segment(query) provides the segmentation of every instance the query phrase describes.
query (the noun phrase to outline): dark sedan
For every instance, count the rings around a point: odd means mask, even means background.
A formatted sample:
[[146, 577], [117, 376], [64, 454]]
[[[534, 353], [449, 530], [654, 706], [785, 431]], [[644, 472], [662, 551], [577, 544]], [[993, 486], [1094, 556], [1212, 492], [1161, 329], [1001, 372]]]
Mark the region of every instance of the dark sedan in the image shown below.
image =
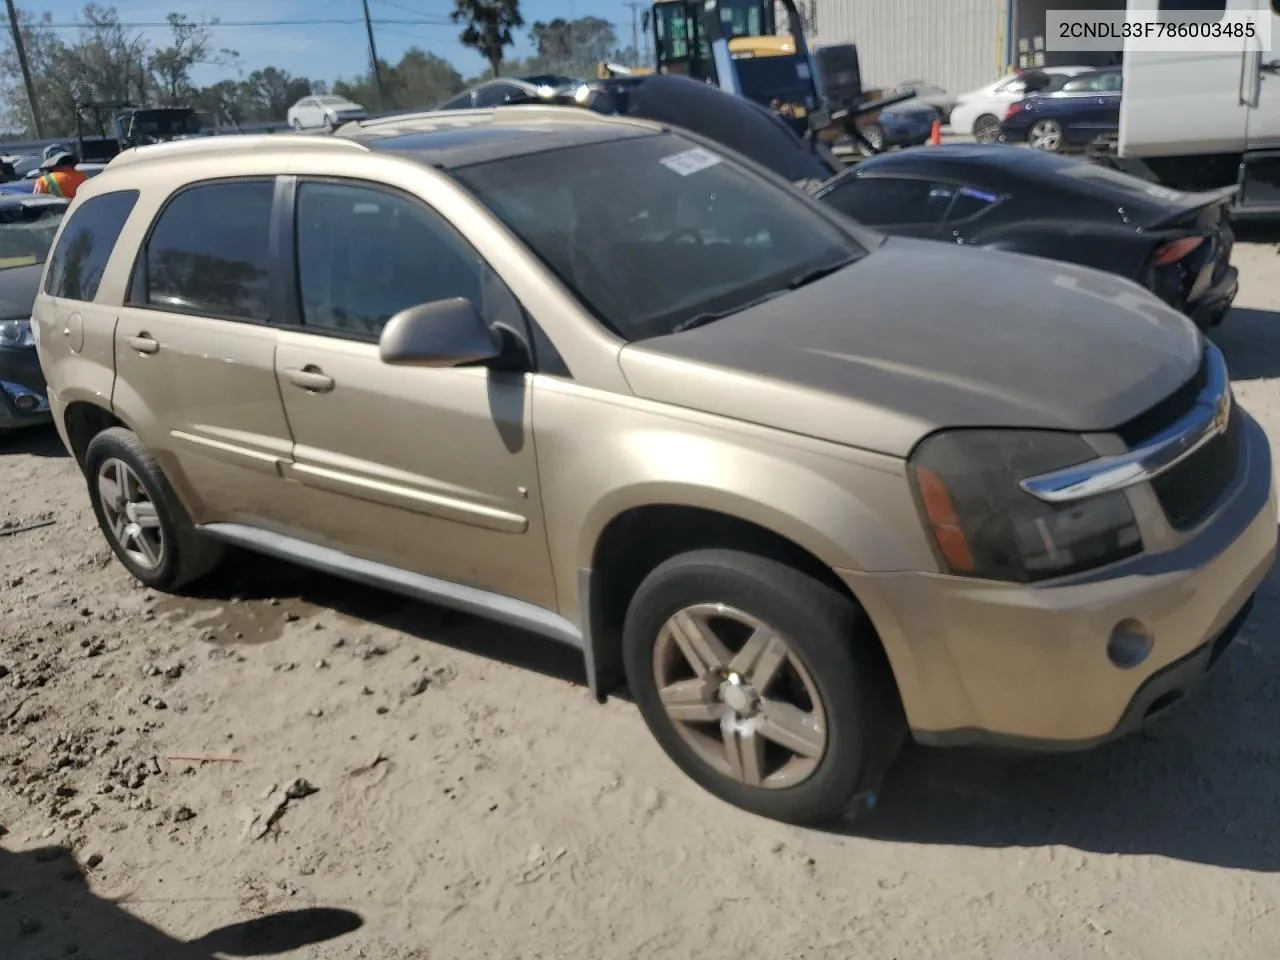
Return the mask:
[[1235, 187], [1200, 194], [1176, 191], [1080, 160], [990, 145], [949, 145], [875, 156], [823, 185], [815, 195], [858, 221], [890, 233], [998, 249], [1075, 263], [1131, 277], [1202, 326], [1218, 324], [1237, 293], [1237, 270], [1229, 264], [1233, 238], [1228, 211]]
[[938, 112], [930, 106], [918, 103], [913, 99], [884, 108], [873, 121], [859, 125], [863, 136], [872, 147], [872, 151], [862, 150], [864, 154], [882, 151], [896, 147], [907, 147], [923, 145], [929, 140], [934, 121], [938, 119]]
[[434, 109], [441, 110], [472, 109], [491, 107], [549, 99], [554, 95], [584, 82], [566, 76], [556, 75], [533, 75], [520, 77], [503, 77], [483, 82], [459, 93]]
[[44, 264], [68, 202], [59, 198], [35, 196], [11, 195], [0, 197], [0, 436], [14, 429], [50, 422], [50, 415], [45, 382], [37, 356], [30, 318]]
[[1001, 141], [1009, 143], [1025, 143], [1038, 150], [1053, 153], [1084, 149], [1100, 138], [1118, 133], [1122, 90], [1122, 70], [1118, 68], [1086, 72], [1068, 80], [1058, 91], [1025, 98], [1009, 105], [1001, 124]]

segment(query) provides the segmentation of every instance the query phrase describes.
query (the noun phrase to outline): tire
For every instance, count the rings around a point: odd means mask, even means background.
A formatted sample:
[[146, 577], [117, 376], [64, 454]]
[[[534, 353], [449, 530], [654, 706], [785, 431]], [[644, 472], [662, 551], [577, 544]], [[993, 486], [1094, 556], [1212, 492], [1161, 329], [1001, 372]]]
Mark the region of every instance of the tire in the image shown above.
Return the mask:
[[989, 114], [984, 114], [975, 119], [973, 126], [973, 135], [976, 142], [983, 143], [993, 143], [998, 142], [1000, 135], [1000, 121], [996, 116]]
[[333, 117], [326, 113], [323, 120], [323, 128], [326, 133], [333, 134], [335, 127]]
[[[710, 793], [735, 806], [772, 819], [799, 824], [820, 824], [874, 805], [874, 793], [905, 738], [905, 725], [888, 661], [856, 604], [834, 589], [784, 564], [748, 553], [717, 549], [688, 552], [662, 563], [643, 580], [628, 608], [623, 631], [623, 655], [629, 689], [654, 737], [679, 768]], [[679, 613], [716, 626], [733, 669], [699, 673], [668, 623]], [[753, 625], [782, 636], [788, 658], [761, 654], [753, 667], [740, 650]], [[784, 749], [772, 738], [780, 728], [765, 736], [737, 731], [765, 730], [775, 717], [802, 733], [806, 756]], [[737, 770], [754, 768], [764, 776], [735, 774], [734, 763], [724, 746], [727, 727], [739, 745]], [[675, 709], [696, 711], [680, 721], [669, 714], [660, 686]], [[728, 610], [730, 616], [746, 615], [753, 623], [718, 620]], [[685, 667], [692, 680], [666, 671]], [[776, 672], [761, 670], [766, 661]], [[752, 685], [764, 677], [758, 692]]]
[[[113, 552], [130, 573], [145, 586], [166, 592], [173, 592], [211, 572], [221, 561], [226, 550], [219, 544], [200, 536], [151, 454], [136, 435], [123, 427], [112, 427], [95, 436], [86, 450], [84, 471], [95, 516]], [[107, 489], [113, 485], [122, 490], [126, 502], [106, 503]], [[155, 563], [148, 562], [147, 552], [155, 556]], [[139, 528], [131, 536], [128, 531], [131, 527]]]
[[1028, 131], [1027, 142], [1034, 149], [1052, 153], [1061, 153], [1065, 146], [1065, 140], [1063, 128], [1057, 121], [1049, 119], [1042, 119], [1034, 122]]

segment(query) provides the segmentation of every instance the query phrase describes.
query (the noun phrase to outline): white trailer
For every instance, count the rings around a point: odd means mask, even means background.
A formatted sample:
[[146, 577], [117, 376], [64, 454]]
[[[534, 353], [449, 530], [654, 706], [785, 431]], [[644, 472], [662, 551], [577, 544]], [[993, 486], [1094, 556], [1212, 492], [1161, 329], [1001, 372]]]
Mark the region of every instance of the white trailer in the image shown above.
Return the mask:
[[[1280, 216], [1280, 49], [1261, 50], [1256, 39], [1241, 38], [1238, 49], [1197, 52], [1155, 52], [1126, 49], [1123, 62], [1123, 94], [1115, 165], [1179, 189], [1200, 189], [1238, 185], [1237, 216]], [[1280, 46], [1280, 0], [1129, 0], [1129, 9], [1174, 14], [1194, 10], [1237, 14], [1252, 13], [1271, 20], [1273, 42]]]

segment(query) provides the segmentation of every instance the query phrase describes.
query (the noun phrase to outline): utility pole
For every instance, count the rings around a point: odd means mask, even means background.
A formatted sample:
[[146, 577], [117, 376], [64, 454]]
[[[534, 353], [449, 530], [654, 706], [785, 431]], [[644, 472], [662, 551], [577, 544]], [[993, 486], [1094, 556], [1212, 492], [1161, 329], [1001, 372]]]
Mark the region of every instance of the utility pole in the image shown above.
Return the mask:
[[639, 44], [638, 17], [638, 12], [640, 5], [639, 0], [628, 0], [623, 4], [630, 9], [632, 17], [631, 28], [631, 47], [637, 60], [637, 66], [642, 58], [642, 53]]
[[13, 41], [24, 83], [37, 139], [43, 139], [43, 122], [27, 58], [24, 44], [20, 29], [14, 0], [5, 0], [11, 27]]
[[[376, 47], [372, 22], [369, 9], [368, 0], [362, 0], [363, 13], [367, 34], [369, 51], [379, 110], [385, 109], [383, 82]], [[13, 0], [5, 0], [11, 4]]]

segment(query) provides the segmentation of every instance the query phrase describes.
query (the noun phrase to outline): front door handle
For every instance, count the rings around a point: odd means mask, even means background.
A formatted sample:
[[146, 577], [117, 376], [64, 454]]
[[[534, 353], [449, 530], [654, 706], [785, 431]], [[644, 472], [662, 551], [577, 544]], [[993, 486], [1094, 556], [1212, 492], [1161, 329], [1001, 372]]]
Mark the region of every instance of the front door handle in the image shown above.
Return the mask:
[[300, 369], [296, 368], [286, 368], [285, 373], [288, 380], [293, 384], [307, 391], [321, 393], [330, 391], [334, 388], [335, 382], [333, 378], [326, 374], [317, 366], [310, 364]]
[[1259, 72], [1275, 74], [1280, 73], [1280, 60], [1271, 60], [1273, 61], [1264, 62], [1259, 64]]
[[157, 353], [160, 348], [159, 342], [153, 338], [146, 332], [142, 332], [135, 336], [128, 337], [127, 342], [130, 347], [140, 354], [149, 355]]

